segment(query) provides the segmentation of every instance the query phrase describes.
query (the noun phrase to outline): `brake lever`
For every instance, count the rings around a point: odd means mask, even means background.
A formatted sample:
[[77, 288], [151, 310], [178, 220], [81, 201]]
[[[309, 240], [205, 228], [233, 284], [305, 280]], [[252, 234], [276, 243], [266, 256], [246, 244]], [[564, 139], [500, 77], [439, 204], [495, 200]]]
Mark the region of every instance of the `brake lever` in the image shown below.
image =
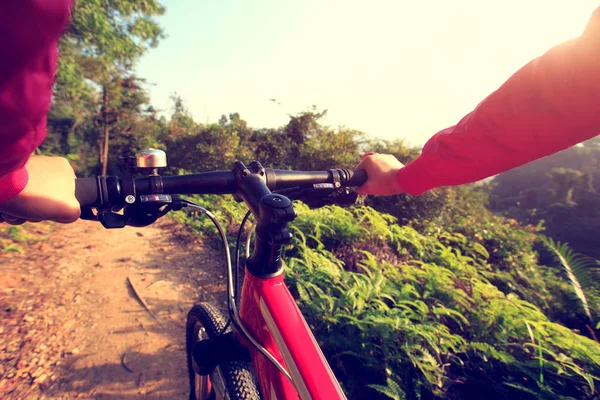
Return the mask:
[[359, 194], [348, 188], [345, 188], [334, 191], [330, 196], [319, 199], [317, 199], [307, 204], [309, 208], [314, 209], [319, 208], [330, 205], [336, 205], [342, 207], [347, 207], [355, 204]]
[[92, 208], [90, 207], [81, 207], [81, 210], [80, 219], [85, 220], [98, 221], [98, 216], [94, 213]]
[[95, 215], [91, 207], [81, 207], [81, 219], [98, 221], [107, 229], [115, 229], [127, 226], [143, 227], [151, 224], [171, 211], [177, 211], [184, 207], [185, 203], [177, 196], [163, 195], [145, 195], [138, 198], [135, 203], [127, 205], [123, 209], [123, 214], [118, 214], [116, 209], [99, 209]]

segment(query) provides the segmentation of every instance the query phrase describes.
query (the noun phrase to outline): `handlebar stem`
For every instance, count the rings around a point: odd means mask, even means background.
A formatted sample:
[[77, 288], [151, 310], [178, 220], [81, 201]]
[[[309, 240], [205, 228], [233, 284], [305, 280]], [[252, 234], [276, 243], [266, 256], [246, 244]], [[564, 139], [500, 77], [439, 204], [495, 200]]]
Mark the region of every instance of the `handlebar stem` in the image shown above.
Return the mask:
[[239, 199], [243, 200], [252, 212], [257, 222], [255, 244], [253, 253], [246, 262], [246, 267], [251, 274], [257, 277], [267, 278], [279, 275], [283, 270], [283, 263], [281, 259], [282, 246], [289, 243], [292, 237], [287, 228], [287, 223], [294, 220], [296, 216], [291, 200], [284, 196], [272, 193], [267, 186], [265, 169], [257, 161], [253, 161], [247, 168], [242, 162], [236, 162], [234, 166], [238, 188]]
[[243, 200], [249, 208], [253, 215], [258, 221], [260, 212], [259, 207], [260, 201], [262, 197], [271, 193], [267, 185], [265, 174], [265, 170], [259, 162], [253, 161], [247, 168], [242, 161], [236, 161], [234, 164], [234, 172], [236, 179], [238, 189], [235, 196], [237, 201]]

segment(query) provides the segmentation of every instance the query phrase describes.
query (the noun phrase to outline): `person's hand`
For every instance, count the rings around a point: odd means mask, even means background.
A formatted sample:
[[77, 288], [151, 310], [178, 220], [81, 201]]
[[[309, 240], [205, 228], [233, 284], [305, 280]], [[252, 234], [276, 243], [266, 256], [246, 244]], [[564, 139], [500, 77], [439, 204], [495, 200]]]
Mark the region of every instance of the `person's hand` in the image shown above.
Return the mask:
[[75, 197], [75, 174], [67, 159], [58, 157], [32, 156], [27, 162], [26, 167], [29, 177], [28, 183], [21, 193], [7, 202], [0, 204], [0, 222], [4, 221], [11, 224], [19, 224], [26, 221], [37, 222], [44, 220], [50, 220], [63, 223], [73, 222], [80, 217], [80, 206]]
[[395, 156], [387, 154], [367, 153], [362, 159], [355, 169], [365, 169], [368, 177], [367, 182], [356, 189], [357, 193], [363, 195], [368, 194], [372, 195], [389, 196], [403, 193], [404, 191], [400, 186], [397, 180], [397, 173], [404, 165], [398, 161]]

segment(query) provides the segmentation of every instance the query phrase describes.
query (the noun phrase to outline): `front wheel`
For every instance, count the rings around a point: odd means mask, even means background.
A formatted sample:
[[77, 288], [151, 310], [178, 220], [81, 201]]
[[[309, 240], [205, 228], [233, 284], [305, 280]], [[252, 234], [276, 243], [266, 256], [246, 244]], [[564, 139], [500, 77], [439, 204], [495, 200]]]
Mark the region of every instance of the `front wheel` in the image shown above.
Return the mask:
[[213, 339], [223, 332], [226, 322], [219, 311], [209, 304], [203, 303], [194, 306], [188, 313], [186, 327], [186, 348], [188, 369], [190, 385], [190, 400], [219, 400], [223, 399], [236, 400], [257, 400], [261, 399], [256, 382], [252, 373], [251, 364], [245, 361], [226, 361], [217, 366], [209, 375], [205, 376], [196, 374], [193, 365], [193, 350], [196, 343], [205, 339]]

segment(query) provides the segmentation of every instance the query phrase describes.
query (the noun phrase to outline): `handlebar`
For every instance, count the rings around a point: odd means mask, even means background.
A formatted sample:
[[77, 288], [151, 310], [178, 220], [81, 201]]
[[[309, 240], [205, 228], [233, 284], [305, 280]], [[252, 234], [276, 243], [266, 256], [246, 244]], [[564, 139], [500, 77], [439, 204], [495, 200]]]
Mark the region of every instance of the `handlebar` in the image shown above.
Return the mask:
[[[127, 225], [140, 227], [149, 225], [168, 212], [190, 206], [203, 209], [192, 202], [172, 195], [189, 194], [233, 194], [236, 201], [243, 201], [256, 219], [254, 254], [247, 260], [246, 267], [255, 276], [273, 276], [282, 270], [281, 256], [282, 246], [290, 242], [292, 236], [287, 229], [287, 224], [296, 218], [292, 200], [301, 200], [313, 208], [329, 204], [347, 205], [354, 204], [357, 194], [348, 188], [366, 183], [367, 175], [364, 170], [333, 169], [326, 171], [298, 171], [266, 169], [254, 160], [248, 167], [237, 161], [232, 171], [214, 171], [176, 176], [159, 176], [153, 169], [153, 175], [142, 177], [100, 177], [76, 179], [76, 197], [82, 207], [81, 219], [100, 221], [105, 228], [122, 228]], [[211, 217], [223, 236], [220, 225]], [[91, 208], [98, 209], [96, 215]]]
[[[139, 196], [157, 195], [194, 194], [235, 194], [239, 192], [240, 186], [237, 172], [233, 171], [215, 171], [175, 176], [151, 176], [138, 178], [128, 177], [104, 177], [82, 178], [76, 179], [76, 197], [82, 207], [94, 207], [98, 208], [131, 203]], [[326, 171], [302, 171], [267, 169], [262, 169], [267, 188], [272, 191], [297, 187], [302, 188], [308, 188], [316, 184], [333, 184], [337, 187], [352, 187], [359, 186], [366, 182], [367, 176], [364, 170], [333, 169]]]

